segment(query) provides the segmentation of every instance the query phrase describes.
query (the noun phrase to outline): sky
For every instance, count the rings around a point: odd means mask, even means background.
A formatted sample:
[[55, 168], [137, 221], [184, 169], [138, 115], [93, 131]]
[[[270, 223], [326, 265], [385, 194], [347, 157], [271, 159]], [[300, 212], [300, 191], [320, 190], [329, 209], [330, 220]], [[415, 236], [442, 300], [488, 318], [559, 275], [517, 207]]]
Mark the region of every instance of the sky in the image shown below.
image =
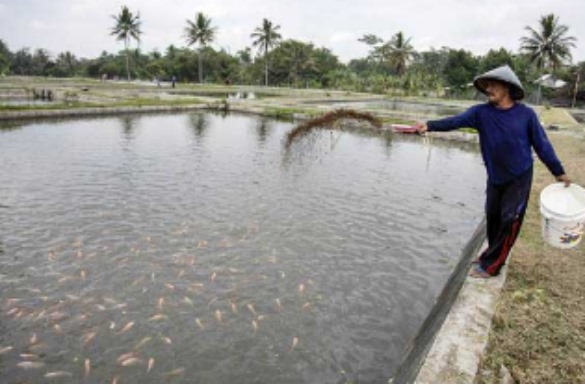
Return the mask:
[[211, 17], [213, 25], [218, 28], [213, 48], [224, 49], [233, 54], [251, 45], [250, 35], [265, 17], [281, 27], [280, 32], [284, 39], [295, 39], [328, 48], [344, 62], [367, 55], [368, 47], [357, 40], [365, 34], [374, 34], [387, 41], [401, 30], [417, 51], [446, 47], [468, 50], [477, 55], [502, 47], [515, 52], [519, 50], [520, 38], [526, 35], [525, 26], [537, 29], [540, 16], [551, 13], [559, 16], [560, 23], [568, 26], [570, 35], [577, 38], [577, 47], [572, 49], [573, 63], [585, 61], [585, 0], [0, 0], [0, 37], [13, 52], [25, 47], [46, 49], [53, 55], [69, 50], [79, 57], [91, 58], [99, 56], [103, 50], [113, 53], [123, 49], [123, 44], [109, 34], [115, 22], [111, 15], [118, 14], [124, 4], [133, 12], [139, 12], [142, 25], [141, 49], [146, 52], [156, 49], [162, 52], [170, 45], [185, 47], [184, 31], [187, 19], [194, 20], [196, 12], [202, 12]]

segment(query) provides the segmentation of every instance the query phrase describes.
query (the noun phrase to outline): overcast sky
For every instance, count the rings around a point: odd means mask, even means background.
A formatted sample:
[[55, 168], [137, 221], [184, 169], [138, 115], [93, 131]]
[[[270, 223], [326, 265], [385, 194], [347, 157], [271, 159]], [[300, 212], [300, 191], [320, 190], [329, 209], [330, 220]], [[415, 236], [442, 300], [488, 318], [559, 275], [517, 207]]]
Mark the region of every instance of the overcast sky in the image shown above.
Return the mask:
[[317, 46], [329, 48], [344, 62], [367, 55], [368, 48], [356, 39], [367, 33], [375, 34], [386, 40], [400, 30], [411, 39], [411, 44], [419, 51], [445, 46], [458, 49], [462, 48], [477, 54], [484, 54], [490, 49], [503, 47], [516, 52], [520, 46], [519, 39], [526, 34], [524, 27], [528, 25], [537, 28], [539, 17], [552, 12], [560, 17], [560, 22], [568, 26], [570, 35], [577, 37], [577, 48], [572, 50], [574, 62], [585, 61], [585, 0], [294, 0], [43, 0], [0, 0], [0, 37], [13, 52], [23, 47], [48, 49], [52, 56], [67, 50], [80, 57], [98, 57], [102, 51], [116, 52], [124, 47], [109, 34], [114, 22], [111, 15], [118, 14], [122, 5], [126, 5], [134, 12], [139, 11], [143, 30], [141, 49], [148, 51], [155, 49], [162, 51], [171, 44], [181, 47], [187, 46], [183, 37], [187, 19], [194, 19], [195, 12], [203, 12], [212, 18], [212, 23], [219, 28], [213, 47], [225, 49], [232, 53], [251, 45], [250, 35], [265, 17], [280, 26], [283, 38], [312, 42]]

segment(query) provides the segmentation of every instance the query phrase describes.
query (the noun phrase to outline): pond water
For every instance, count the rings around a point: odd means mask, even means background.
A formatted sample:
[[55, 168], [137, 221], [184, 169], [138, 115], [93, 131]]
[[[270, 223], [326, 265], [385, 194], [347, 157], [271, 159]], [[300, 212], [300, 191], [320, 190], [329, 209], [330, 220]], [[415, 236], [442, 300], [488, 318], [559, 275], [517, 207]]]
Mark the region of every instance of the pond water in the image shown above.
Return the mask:
[[482, 216], [485, 173], [476, 147], [428, 143], [417, 137], [320, 131], [283, 150], [283, 137], [294, 125], [250, 116], [186, 113], [38, 122], [0, 131], [0, 305], [0, 370], [2, 382], [206, 382], [210, 383], [251, 382], [386, 382], [394, 374], [406, 348], [426, 316]]
[[178, 92], [169, 92], [172, 94], [188, 95], [210, 97], [218, 98], [223, 99], [249, 99], [251, 100], [256, 99], [260, 99], [268, 97], [276, 97], [277, 95], [272, 94], [260, 93], [252, 91], [242, 91], [226, 92], [220, 91], [216, 92], [206, 91], [182, 91]]

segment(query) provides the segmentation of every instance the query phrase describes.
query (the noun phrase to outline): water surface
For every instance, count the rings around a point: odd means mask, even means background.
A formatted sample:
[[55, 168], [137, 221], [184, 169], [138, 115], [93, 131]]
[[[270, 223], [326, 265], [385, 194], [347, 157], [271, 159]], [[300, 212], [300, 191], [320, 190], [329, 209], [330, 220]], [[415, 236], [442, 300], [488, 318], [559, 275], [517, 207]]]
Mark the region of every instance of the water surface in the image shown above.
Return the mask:
[[144, 115], [34, 123], [0, 132], [0, 242], [4, 245], [0, 258], [0, 375], [1, 382], [325, 382], [387, 382], [429, 310], [481, 216], [485, 175], [478, 151], [472, 147], [428, 143], [417, 137], [322, 131], [283, 151], [283, 139], [292, 124], [244, 116], [189, 113], [168, 115]]

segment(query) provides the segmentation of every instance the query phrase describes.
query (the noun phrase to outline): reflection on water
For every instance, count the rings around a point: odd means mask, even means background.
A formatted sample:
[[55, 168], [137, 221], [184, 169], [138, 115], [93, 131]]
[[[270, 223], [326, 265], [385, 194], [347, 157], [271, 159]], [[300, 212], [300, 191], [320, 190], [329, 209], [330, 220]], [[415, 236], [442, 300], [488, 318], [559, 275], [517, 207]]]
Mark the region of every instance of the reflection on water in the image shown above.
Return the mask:
[[262, 117], [258, 119], [258, 124], [257, 122], [256, 130], [258, 138], [259, 143], [265, 143], [268, 138], [269, 134], [271, 130], [271, 124], [272, 120], [269, 119], [264, 117]]
[[134, 134], [136, 118], [134, 115], [123, 115], [119, 118], [122, 126], [123, 134], [125, 139], [128, 141], [132, 140], [134, 138]]
[[196, 136], [197, 137], [202, 137], [205, 131], [209, 124], [209, 116], [206, 114], [190, 114], [188, 118], [189, 120], [189, 124]]
[[417, 137], [378, 136], [367, 132], [344, 133], [324, 131], [308, 136], [283, 155], [283, 139], [292, 124], [234, 115], [226, 117], [194, 113], [73, 120], [30, 124], [14, 131], [0, 131], [0, 239], [4, 250], [0, 258], [0, 371], [5, 382], [383, 382], [391, 378], [404, 350], [428, 312], [480, 217], [483, 195], [484, 167], [475, 148], [435, 145], [431, 149]]

